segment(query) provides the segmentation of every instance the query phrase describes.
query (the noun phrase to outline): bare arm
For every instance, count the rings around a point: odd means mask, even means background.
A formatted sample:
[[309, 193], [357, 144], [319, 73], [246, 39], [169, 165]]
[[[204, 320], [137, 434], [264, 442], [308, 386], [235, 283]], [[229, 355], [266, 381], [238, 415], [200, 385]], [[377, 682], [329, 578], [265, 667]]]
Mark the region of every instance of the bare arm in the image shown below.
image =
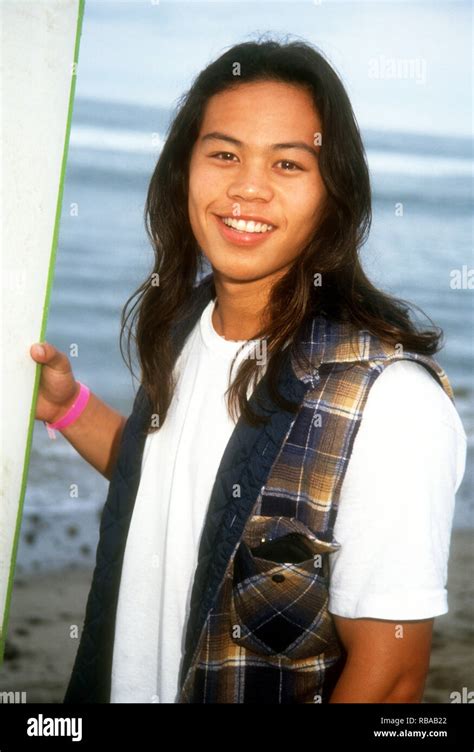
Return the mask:
[[72, 424], [61, 431], [63, 435], [84, 459], [110, 481], [117, 457], [121, 436], [127, 419], [119, 413], [102, 401], [91, 391], [88, 402], [83, 412]]
[[[88, 402], [82, 413], [72, 424], [61, 431], [62, 434], [85, 460], [99, 472], [110, 480], [117, 457], [121, 436], [127, 419], [100, 399], [91, 391]], [[40, 384], [36, 409], [36, 419], [53, 423], [66, 414], [75, 400], [80, 387], [74, 377], [68, 357], [49, 343], [44, 342], [40, 344], [45, 351], [42, 355], [33, 345], [30, 349], [30, 354], [34, 361], [42, 366]]]
[[412, 621], [392, 621], [366, 618], [354, 619], [333, 616], [336, 628], [347, 653], [347, 661], [330, 698], [329, 703], [419, 703], [422, 699], [427, 672], [429, 667], [433, 622], [434, 618]]

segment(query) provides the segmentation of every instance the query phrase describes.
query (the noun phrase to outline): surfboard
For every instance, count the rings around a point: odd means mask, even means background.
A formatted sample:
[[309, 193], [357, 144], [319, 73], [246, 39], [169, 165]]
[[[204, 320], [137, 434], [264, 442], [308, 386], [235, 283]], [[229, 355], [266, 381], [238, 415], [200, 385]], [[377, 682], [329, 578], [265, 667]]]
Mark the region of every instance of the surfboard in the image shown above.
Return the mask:
[[0, 341], [1, 357], [0, 380], [1, 457], [0, 494], [0, 665], [3, 659], [30, 455], [41, 367], [35, 364], [28, 351], [34, 342], [44, 340], [54, 270], [73, 105], [85, 0], [3, 0], [0, 6], [2, 30], [1, 80], [2, 122], [2, 276], [0, 308]]

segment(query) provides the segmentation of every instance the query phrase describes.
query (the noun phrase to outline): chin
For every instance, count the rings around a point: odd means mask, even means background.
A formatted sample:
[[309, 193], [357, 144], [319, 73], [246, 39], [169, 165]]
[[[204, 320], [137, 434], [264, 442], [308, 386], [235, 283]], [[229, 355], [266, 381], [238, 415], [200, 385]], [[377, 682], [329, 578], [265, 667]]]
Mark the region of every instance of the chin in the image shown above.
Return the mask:
[[261, 264], [251, 263], [248, 259], [241, 263], [221, 264], [208, 259], [215, 275], [219, 275], [221, 278], [238, 282], [249, 282], [263, 279], [273, 274], [276, 270], [269, 268], [262, 268]]

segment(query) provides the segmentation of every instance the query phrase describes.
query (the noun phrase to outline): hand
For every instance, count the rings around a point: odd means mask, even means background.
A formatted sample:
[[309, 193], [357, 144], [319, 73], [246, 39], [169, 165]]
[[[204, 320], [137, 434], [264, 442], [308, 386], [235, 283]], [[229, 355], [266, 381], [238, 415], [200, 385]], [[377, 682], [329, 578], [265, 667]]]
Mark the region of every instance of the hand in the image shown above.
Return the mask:
[[[52, 423], [64, 416], [75, 400], [79, 392], [79, 385], [74, 377], [68, 357], [62, 352], [58, 350], [51, 344], [45, 342], [32, 345], [30, 349], [30, 355], [35, 362], [42, 365], [35, 419]], [[40, 353], [43, 348], [43, 354]]]

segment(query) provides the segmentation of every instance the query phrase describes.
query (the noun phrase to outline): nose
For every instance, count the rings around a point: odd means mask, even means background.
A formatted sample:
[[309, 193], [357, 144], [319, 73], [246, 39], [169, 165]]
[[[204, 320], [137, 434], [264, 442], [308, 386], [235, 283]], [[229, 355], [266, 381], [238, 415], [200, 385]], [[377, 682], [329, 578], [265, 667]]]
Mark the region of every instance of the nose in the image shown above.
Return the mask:
[[247, 201], [259, 200], [263, 202], [269, 202], [273, 197], [273, 192], [268, 177], [265, 172], [264, 167], [260, 168], [255, 165], [241, 165], [237, 175], [234, 173], [232, 182], [228, 187], [227, 193], [229, 198], [234, 201], [242, 200]]

